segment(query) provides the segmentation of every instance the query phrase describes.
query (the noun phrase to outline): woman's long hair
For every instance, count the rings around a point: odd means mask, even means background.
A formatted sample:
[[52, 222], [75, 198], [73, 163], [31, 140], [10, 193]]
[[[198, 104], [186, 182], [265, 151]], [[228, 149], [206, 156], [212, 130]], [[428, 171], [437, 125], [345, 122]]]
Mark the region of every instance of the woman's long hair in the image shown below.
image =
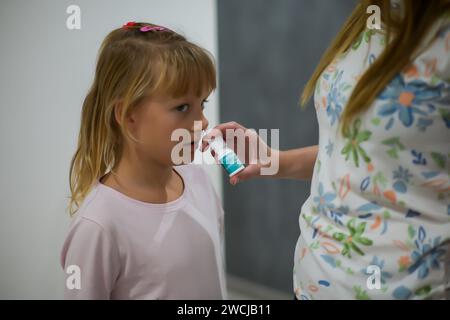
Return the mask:
[[330, 46], [326, 51], [305, 87], [301, 96], [300, 103], [304, 106], [314, 92], [316, 84], [322, 73], [335, 58], [349, 49], [356, 40], [361, 36], [366, 27], [368, 15], [366, 11], [369, 5], [377, 5], [381, 10], [381, 15], [386, 34], [386, 47], [382, 53], [368, 69], [363, 74], [356, 85], [341, 115], [341, 124], [342, 133], [346, 129], [354, 116], [367, 109], [378, 95], [390, 82], [393, 78], [413, 61], [414, 55], [432, 26], [437, 20], [450, 12], [450, 0], [403, 0], [398, 15], [391, 9], [391, 0], [361, 0], [356, 7]]

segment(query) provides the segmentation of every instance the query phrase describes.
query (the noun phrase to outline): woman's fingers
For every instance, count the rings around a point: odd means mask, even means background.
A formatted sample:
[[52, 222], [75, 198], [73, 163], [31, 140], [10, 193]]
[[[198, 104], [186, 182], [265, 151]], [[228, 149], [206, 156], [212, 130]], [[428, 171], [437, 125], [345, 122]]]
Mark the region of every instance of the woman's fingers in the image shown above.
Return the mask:
[[[201, 150], [200, 148], [201, 152], [204, 152], [208, 150], [209, 146], [208, 141], [207, 143], [204, 139], [202, 142]], [[215, 159], [215, 155], [216, 155], [213, 149], [210, 149], [211, 156], [212, 155]]]
[[207, 150], [209, 146], [208, 142], [204, 140], [202, 140], [201, 151], [203, 152]]
[[[260, 176], [261, 165], [258, 160], [255, 152], [250, 152], [250, 150], [256, 151], [257, 150], [256, 146], [250, 146], [250, 142], [255, 143], [260, 142], [260, 138], [256, 132], [256, 131], [248, 129], [236, 122], [232, 121], [232, 122], [223, 123], [216, 126], [208, 132], [208, 134], [204, 136], [202, 140], [201, 151], [204, 152], [209, 148], [209, 142], [217, 136], [226, 137], [227, 130], [242, 130], [245, 135], [245, 143], [246, 157], [254, 162], [242, 160], [246, 163], [251, 163], [245, 167], [246, 168], [234, 176], [230, 178], [230, 184], [234, 185], [241, 181], [243, 181]], [[216, 158], [215, 155], [214, 150], [210, 149], [211, 154]], [[235, 136], [234, 147], [237, 148], [236, 138]]]
[[[254, 162], [248, 161], [249, 165], [246, 166], [245, 169], [240, 172], [234, 176], [230, 178], [229, 182], [233, 185], [246, 180], [260, 176], [261, 165], [256, 156], [255, 160], [251, 155], [251, 151], [249, 154], [249, 149], [256, 150], [255, 146], [252, 147], [248, 145], [250, 141], [257, 142], [261, 141], [258, 135], [255, 130], [250, 130], [238, 123], [233, 121], [234, 122], [229, 122], [220, 124], [216, 126], [207, 133], [202, 139], [201, 151], [204, 152], [209, 148], [209, 142], [217, 136], [226, 137], [226, 130], [241, 130], [245, 133], [246, 153], [246, 159], [248, 156], [249, 159], [254, 160]], [[214, 150], [210, 149], [212, 156], [216, 158], [215, 155]], [[237, 145], [235, 136], [235, 146]]]
[[209, 142], [217, 136], [222, 136], [222, 134], [220, 130], [215, 127], [211, 129], [210, 129], [206, 135], [202, 137], [202, 144], [201, 151], [203, 152], [208, 148], [209, 144]]
[[246, 130], [246, 128], [240, 124], [234, 121], [231, 122], [223, 123], [216, 126], [215, 128], [221, 131], [224, 136], [225, 134], [227, 129], [235, 129], [233, 130], [239, 129]]
[[211, 129], [209, 133], [203, 137], [202, 142], [201, 151], [204, 152], [208, 147], [208, 142], [212, 139], [217, 136], [226, 137], [226, 131], [229, 130], [237, 130], [239, 129], [244, 131], [244, 133], [247, 129], [243, 126], [236, 122], [232, 121], [232, 122], [223, 123], [218, 125]]
[[243, 170], [237, 174], [230, 178], [229, 182], [231, 183], [229, 184], [235, 185], [241, 181], [250, 180], [248, 179], [254, 178], [260, 175], [260, 165], [256, 164], [253, 164], [249, 165]]

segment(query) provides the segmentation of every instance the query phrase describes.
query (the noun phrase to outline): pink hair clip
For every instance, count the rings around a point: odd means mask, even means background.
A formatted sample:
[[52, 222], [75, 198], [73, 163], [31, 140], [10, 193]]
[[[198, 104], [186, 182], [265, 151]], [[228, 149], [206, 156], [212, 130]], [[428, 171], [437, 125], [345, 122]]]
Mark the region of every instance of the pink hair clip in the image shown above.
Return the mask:
[[128, 22], [122, 26], [122, 28], [127, 29], [130, 27], [132, 27], [136, 25], [136, 22], [132, 21], [133, 22]]
[[144, 26], [140, 28], [141, 33], [142, 32], [157, 31], [168, 31], [170, 30], [164, 27], [158, 26]]

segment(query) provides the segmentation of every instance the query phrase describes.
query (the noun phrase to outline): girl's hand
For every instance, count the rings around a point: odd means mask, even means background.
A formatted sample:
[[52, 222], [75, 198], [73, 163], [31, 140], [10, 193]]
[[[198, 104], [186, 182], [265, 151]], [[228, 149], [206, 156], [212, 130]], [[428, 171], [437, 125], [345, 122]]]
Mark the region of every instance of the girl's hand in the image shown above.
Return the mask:
[[[210, 133], [203, 138], [201, 149], [203, 152], [207, 150], [209, 146], [208, 141], [216, 136], [221, 136], [229, 147], [233, 143], [233, 149], [241, 161], [246, 165], [245, 169], [229, 179], [230, 183], [234, 185], [241, 181], [261, 176], [261, 168], [271, 166], [267, 159], [272, 159], [273, 156], [277, 156], [278, 151], [271, 148], [259, 137], [255, 130], [248, 129], [236, 122], [229, 122], [227, 123], [220, 124], [213, 128]], [[234, 137], [234, 142], [227, 141], [227, 131], [231, 137]], [[212, 149], [210, 149], [212, 155], [217, 159]], [[261, 158], [262, 154], [264, 159]]]

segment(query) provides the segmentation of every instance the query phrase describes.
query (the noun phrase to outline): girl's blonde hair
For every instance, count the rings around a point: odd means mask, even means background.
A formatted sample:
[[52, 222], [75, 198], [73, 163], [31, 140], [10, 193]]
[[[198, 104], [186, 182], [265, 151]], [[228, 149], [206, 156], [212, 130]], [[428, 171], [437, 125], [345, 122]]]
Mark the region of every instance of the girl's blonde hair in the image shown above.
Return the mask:
[[[102, 43], [98, 56], [94, 81], [83, 103], [80, 129], [77, 148], [71, 162], [69, 178], [71, 194], [69, 204], [69, 212], [71, 216], [75, 213], [95, 182], [111, 169], [120, 160], [123, 144], [123, 137], [126, 136], [133, 140], [126, 127], [124, 119], [135, 107], [147, 97], [155, 93], [167, 94], [172, 97], [177, 98], [192, 92], [200, 96], [203, 90], [213, 91], [216, 87], [216, 73], [212, 55], [204, 49], [188, 41], [183, 36], [168, 29], [162, 28], [150, 29], [159, 26], [141, 22], [132, 22], [111, 32]], [[115, 108], [120, 102], [122, 110], [120, 122], [115, 120]], [[140, 30], [145, 25], [150, 31], [145, 32]]]
[[343, 133], [355, 115], [367, 109], [378, 95], [396, 75], [411, 63], [415, 52], [431, 27], [439, 18], [450, 11], [450, 0], [404, 0], [401, 4], [400, 14], [395, 14], [391, 7], [391, 0], [361, 0], [356, 7], [330, 46], [324, 54], [310, 79], [307, 83], [301, 96], [300, 103], [304, 106], [313, 94], [318, 80], [325, 69], [336, 57], [347, 51], [362, 34], [366, 27], [368, 15], [366, 11], [369, 5], [377, 5], [381, 10], [382, 21], [386, 29], [386, 41], [387, 45], [383, 52], [364, 73], [356, 85], [341, 115], [341, 128]]

